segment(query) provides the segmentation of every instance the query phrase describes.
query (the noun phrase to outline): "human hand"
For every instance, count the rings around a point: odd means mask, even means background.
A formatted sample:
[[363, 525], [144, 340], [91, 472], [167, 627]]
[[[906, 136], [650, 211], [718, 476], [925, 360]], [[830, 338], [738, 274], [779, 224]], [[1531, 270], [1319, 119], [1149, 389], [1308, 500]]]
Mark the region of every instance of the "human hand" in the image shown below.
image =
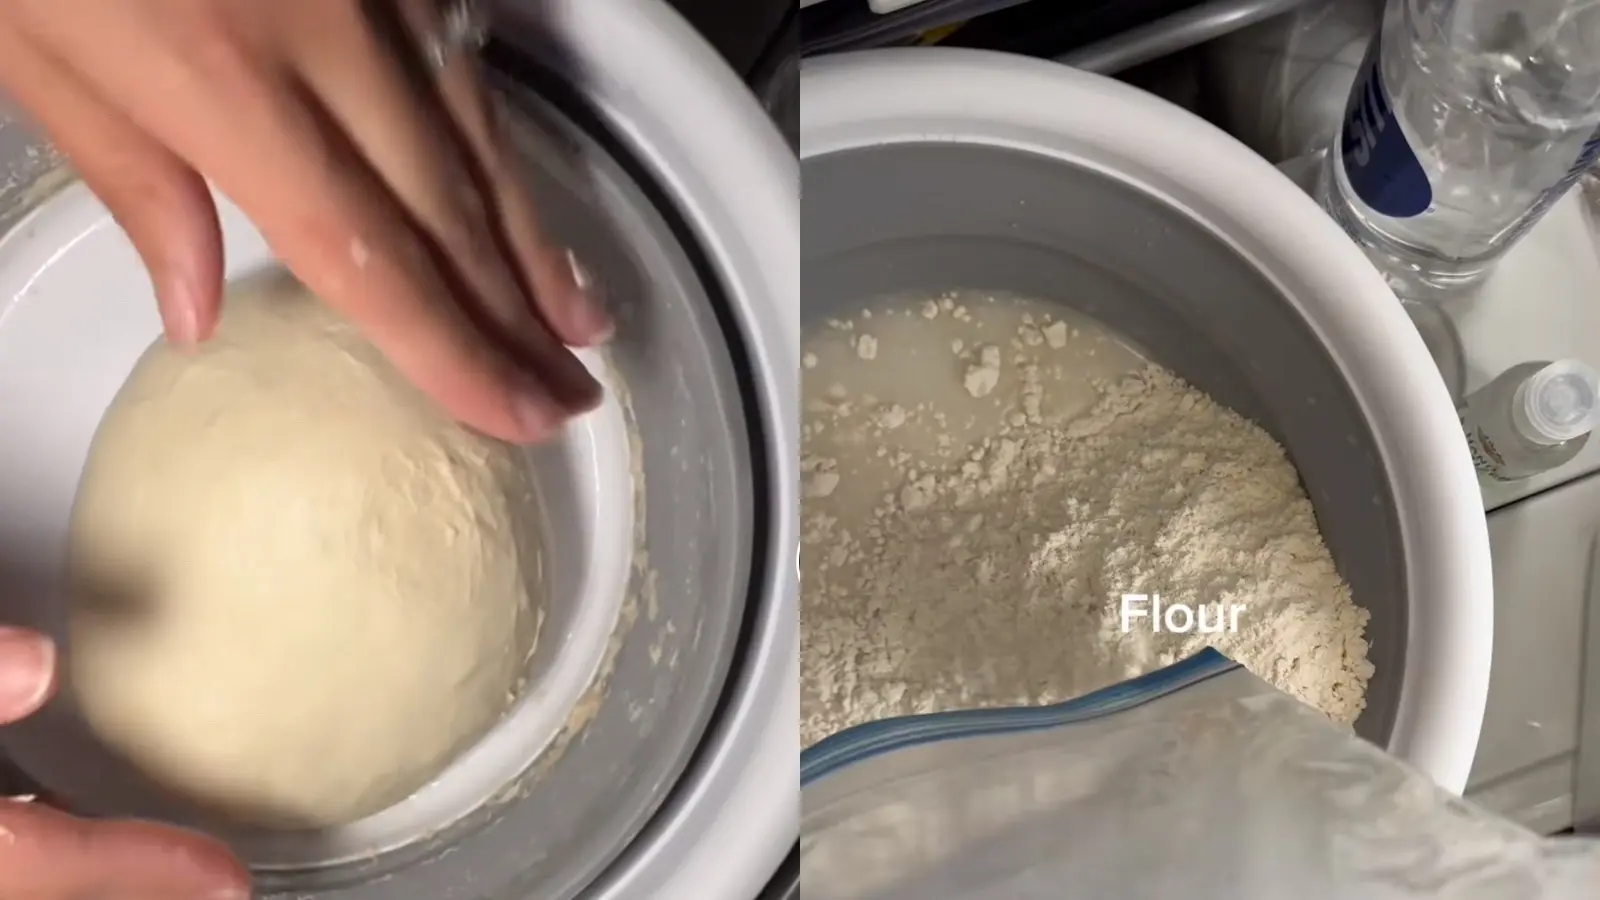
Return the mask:
[[428, 72], [427, 54], [414, 51], [447, 31], [438, 0], [263, 2], [259, 0], [8, 0], [0, 5], [0, 84], [34, 117], [124, 228], [152, 275], [168, 340], [185, 343], [205, 340], [217, 325], [223, 279], [222, 238], [207, 179], [251, 217], [274, 251], [304, 284], [356, 323], [403, 373], [462, 422], [509, 441], [536, 442], [600, 401], [601, 388], [567, 347], [600, 343], [612, 328], [576, 258], [545, 240], [470, 53], [456, 53]]
[[[0, 797], [0, 898], [23, 900], [77, 900], [87, 897], [139, 900], [249, 900], [249, 874], [224, 845], [202, 835], [146, 822], [82, 820], [37, 802]], [[37, 633], [0, 626], [0, 727], [35, 713], [52, 694], [56, 683], [54, 645]]]

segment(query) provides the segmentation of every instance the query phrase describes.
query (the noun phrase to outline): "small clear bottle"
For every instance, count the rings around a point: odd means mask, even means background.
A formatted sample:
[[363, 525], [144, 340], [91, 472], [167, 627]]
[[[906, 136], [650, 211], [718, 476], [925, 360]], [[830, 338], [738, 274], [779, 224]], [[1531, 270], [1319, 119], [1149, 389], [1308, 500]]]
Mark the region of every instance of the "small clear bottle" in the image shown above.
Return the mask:
[[1509, 368], [1486, 385], [1465, 397], [1458, 412], [1476, 470], [1487, 480], [1501, 482], [1524, 479], [1555, 468], [1573, 459], [1584, 447], [1600, 413], [1600, 376], [1593, 367], [1575, 359], [1526, 362]]

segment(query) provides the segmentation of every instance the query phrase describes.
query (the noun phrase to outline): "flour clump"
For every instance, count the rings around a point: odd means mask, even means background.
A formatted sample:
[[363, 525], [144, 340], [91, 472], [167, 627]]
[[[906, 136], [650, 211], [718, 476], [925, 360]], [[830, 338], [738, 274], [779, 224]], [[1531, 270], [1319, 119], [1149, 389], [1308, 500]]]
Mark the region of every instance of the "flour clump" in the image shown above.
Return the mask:
[[70, 689], [93, 733], [166, 791], [205, 810], [247, 824], [284, 828], [331, 827], [380, 811], [427, 783], [499, 720], [519, 690], [542, 618], [538, 510], [531, 473], [519, 449], [460, 428], [409, 385], [355, 329], [291, 282], [273, 280], [231, 294], [216, 338], [189, 351], [158, 343], [145, 354], [117, 396], [95, 436], [73, 513]]
[[[1008, 345], [1001, 372], [1005, 379], [972, 393], [967, 360], [944, 365], [949, 396], [909, 402], [880, 385], [858, 390], [847, 364], [815, 370], [845, 388], [808, 403], [802, 470], [828, 487], [807, 492], [802, 555], [802, 742], [808, 745], [850, 725], [892, 716], [968, 708], [1056, 703], [1168, 665], [1211, 645], [1336, 721], [1350, 723], [1361, 713], [1371, 672], [1364, 632], [1368, 619], [1337, 572], [1291, 461], [1269, 434], [1158, 366], [1134, 362], [1097, 381], [1085, 402], [1062, 406], [1057, 395], [1072, 388], [1073, 370], [1118, 350], [1090, 334], [1094, 326], [1026, 315]], [[1242, 608], [1236, 632], [1202, 634], [1153, 630], [1147, 617], [1124, 629], [1123, 594], [1159, 594], [1163, 602]], [[874, 319], [883, 358], [913, 359], [913, 347], [997, 346], [993, 312], [969, 301], [969, 324], [985, 326], [978, 341], [909, 325], [892, 345], [883, 314]], [[892, 402], [911, 413], [892, 433], [875, 425], [878, 408]], [[826, 333], [807, 346], [821, 358], [835, 361]], [[931, 382], [937, 376], [921, 372], [906, 381]]]

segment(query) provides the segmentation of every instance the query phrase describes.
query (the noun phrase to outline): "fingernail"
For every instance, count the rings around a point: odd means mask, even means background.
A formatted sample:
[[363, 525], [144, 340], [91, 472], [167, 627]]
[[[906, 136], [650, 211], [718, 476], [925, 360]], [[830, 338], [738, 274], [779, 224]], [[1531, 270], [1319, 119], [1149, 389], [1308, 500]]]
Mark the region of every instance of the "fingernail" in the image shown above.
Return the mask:
[[605, 399], [603, 390], [598, 388], [592, 393], [586, 394], [582, 397], [577, 399], [571, 410], [571, 415], [585, 415], [594, 411], [602, 405]]
[[524, 440], [529, 443], [541, 442], [557, 431], [566, 416], [540, 386], [524, 390], [513, 398], [513, 412]]
[[569, 248], [565, 253], [573, 284], [581, 296], [574, 312], [579, 329], [589, 336], [590, 342], [601, 343], [610, 339], [614, 332], [614, 322], [604, 309], [604, 297], [596, 280], [574, 251]]
[[194, 293], [184, 281], [176, 280], [167, 287], [168, 308], [164, 317], [167, 339], [176, 344], [191, 345], [199, 342], [199, 328], [197, 304]]
[[34, 632], [20, 629], [0, 628], [0, 722], [10, 713], [25, 710], [30, 711], [37, 707], [49, 690], [54, 679], [55, 647], [49, 638]]
[[574, 358], [577, 378], [570, 391], [563, 397], [569, 415], [579, 415], [588, 413], [599, 407], [604, 400], [605, 390], [603, 385], [581, 360]]
[[252, 894], [249, 889], [241, 888], [228, 888], [214, 893], [208, 894], [205, 900], [251, 900]]
[[564, 252], [574, 286], [582, 293], [589, 294], [594, 286], [594, 280], [588, 269], [581, 261], [574, 250], [569, 248]]

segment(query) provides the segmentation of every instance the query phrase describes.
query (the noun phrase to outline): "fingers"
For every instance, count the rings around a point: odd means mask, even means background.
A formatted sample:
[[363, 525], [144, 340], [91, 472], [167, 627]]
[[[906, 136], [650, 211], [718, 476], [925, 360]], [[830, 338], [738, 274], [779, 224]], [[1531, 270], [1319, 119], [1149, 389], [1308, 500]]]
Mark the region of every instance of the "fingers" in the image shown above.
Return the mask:
[[[73, 48], [74, 59], [81, 59], [86, 81], [148, 132], [161, 134], [173, 151], [203, 172], [250, 215], [280, 258], [306, 284], [358, 325], [404, 375], [464, 423], [512, 442], [544, 440], [564, 422], [569, 411], [549, 397], [540, 380], [489, 345], [460, 310], [430, 252], [410, 226], [410, 217], [351, 146], [319, 119], [305, 101], [304, 90], [283, 67], [264, 61], [246, 38], [221, 27], [198, 35], [187, 32], [208, 16], [205, 4], [184, 6], [194, 14], [182, 28], [165, 18], [134, 15], [142, 7], [110, 3], [76, 29], [56, 29], [49, 40]], [[120, 66], [105, 47], [140, 46], [148, 65]]]
[[[195, 833], [139, 822], [88, 822], [43, 805], [0, 798], [0, 898], [104, 896], [166, 898], [170, 900], [249, 900], [249, 873], [223, 844]], [[49, 698], [57, 683], [55, 646], [46, 636], [23, 629], [0, 627], [0, 726], [31, 715]]]
[[148, 897], [169, 900], [250, 900], [249, 872], [222, 843], [194, 833], [150, 823], [125, 821], [91, 821], [78, 819], [41, 804], [0, 800], [0, 898]]
[[[170, 900], [249, 900], [249, 874], [224, 845], [194, 833], [138, 822], [87, 822], [43, 805], [0, 798], [0, 898], [101, 896], [160, 897]], [[37, 711], [57, 686], [55, 645], [43, 635], [23, 629], [0, 627], [0, 725], [12, 723]]]
[[0, 80], [12, 87], [18, 101], [28, 108], [104, 203], [131, 240], [152, 278], [166, 334], [174, 342], [191, 343], [207, 338], [215, 328], [220, 308], [223, 273], [223, 248], [216, 210], [205, 182], [192, 168], [99, 98], [69, 68], [17, 38], [16, 34], [0, 27]]
[[[13, 723], [33, 714], [50, 698], [57, 684], [55, 645], [45, 635], [23, 629], [0, 627], [0, 726]], [[0, 897], [10, 896], [0, 890]]]
[[301, 7], [292, 47], [302, 78], [431, 240], [457, 284], [467, 289], [458, 299], [471, 305], [486, 321], [490, 334], [506, 340], [524, 365], [539, 376], [556, 399], [574, 413], [585, 411], [599, 401], [600, 385], [532, 311], [517, 274], [509, 266], [502, 242], [462, 148], [426, 85], [418, 86], [397, 56], [393, 41], [386, 42], [358, 5], [335, 3]]
[[[594, 277], [571, 250], [552, 244], [543, 233], [531, 198], [525, 188], [511, 144], [501, 131], [493, 100], [481, 76], [477, 62], [470, 54], [459, 54], [435, 77], [443, 102], [476, 161], [506, 239], [544, 319], [568, 345], [591, 346], [609, 340], [614, 327]], [[437, 34], [442, 25], [438, 4], [423, 0], [406, 0], [406, 11], [417, 33]]]

